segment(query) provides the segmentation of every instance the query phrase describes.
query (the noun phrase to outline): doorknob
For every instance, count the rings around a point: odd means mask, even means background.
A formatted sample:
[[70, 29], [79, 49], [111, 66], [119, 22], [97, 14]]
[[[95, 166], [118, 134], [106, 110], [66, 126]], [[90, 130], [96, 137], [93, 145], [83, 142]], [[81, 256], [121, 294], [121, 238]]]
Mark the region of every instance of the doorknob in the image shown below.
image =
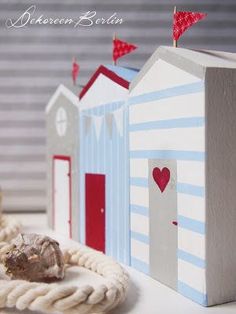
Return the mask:
[[100, 212], [101, 210], [101, 213], [104, 213], [104, 208], [101, 208]]

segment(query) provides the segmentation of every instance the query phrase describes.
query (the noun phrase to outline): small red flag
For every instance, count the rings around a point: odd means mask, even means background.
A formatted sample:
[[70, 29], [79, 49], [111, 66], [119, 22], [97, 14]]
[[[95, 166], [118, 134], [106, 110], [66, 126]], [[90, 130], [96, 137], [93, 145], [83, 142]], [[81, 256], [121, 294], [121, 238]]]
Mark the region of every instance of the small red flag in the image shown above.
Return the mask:
[[72, 66], [72, 74], [73, 84], [76, 85], [76, 81], [79, 73], [79, 66], [75, 59], [74, 60]]
[[127, 54], [128, 54], [137, 48], [136, 46], [130, 43], [125, 42], [120, 40], [116, 38], [114, 39], [113, 40], [113, 60], [115, 64], [117, 60], [117, 59]]
[[179, 11], [175, 13], [174, 12], [173, 21], [173, 39], [177, 41], [184, 32], [194, 24], [196, 23], [207, 16], [207, 14], [199, 12], [193, 12]]

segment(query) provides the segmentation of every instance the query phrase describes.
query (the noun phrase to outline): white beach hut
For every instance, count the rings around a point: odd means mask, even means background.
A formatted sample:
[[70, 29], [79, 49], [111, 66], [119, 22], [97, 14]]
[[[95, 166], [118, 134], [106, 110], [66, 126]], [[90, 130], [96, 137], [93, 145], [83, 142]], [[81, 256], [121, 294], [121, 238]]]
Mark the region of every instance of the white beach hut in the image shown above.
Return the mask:
[[236, 250], [235, 245], [236, 227], [236, 143], [235, 139], [236, 129], [235, 119], [236, 115], [236, 54], [214, 51], [200, 51], [178, 48], [160, 47], [147, 62], [130, 85], [129, 115], [130, 180], [131, 240], [131, 265], [178, 291], [182, 294], [203, 305], [208, 306], [235, 300], [236, 292]]
[[49, 222], [50, 226], [54, 228], [56, 232], [58, 232], [68, 237], [78, 240], [79, 238], [79, 175], [78, 171], [79, 163], [79, 97], [64, 85], [60, 85], [50, 100], [46, 108], [47, 136], [47, 188], [48, 196], [47, 207]]

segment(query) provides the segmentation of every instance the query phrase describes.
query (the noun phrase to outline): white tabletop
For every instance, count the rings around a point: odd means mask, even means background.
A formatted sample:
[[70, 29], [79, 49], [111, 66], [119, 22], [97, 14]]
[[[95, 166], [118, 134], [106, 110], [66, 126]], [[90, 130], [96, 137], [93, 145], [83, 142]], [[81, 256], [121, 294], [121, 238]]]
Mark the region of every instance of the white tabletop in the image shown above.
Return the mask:
[[[110, 313], [111, 314], [175, 314], [179, 313], [182, 314], [231, 314], [236, 313], [236, 302], [207, 308], [201, 306], [185, 298], [174, 291], [141, 273], [131, 268], [127, 268], [131, 278], [130, 288], [125, 302]], [[46, 215], [40, 214], [24, 214], [20, 215], [15, 215], [22, 223], [24, 227], [24, 232], [44, 233], [58, 240], [62, 246], [72, 246], [76, 244], [73, 240], [66, 239], [50, 230], [47, 228]], [[88, 271], [81, 269], [72, 268], [68, 270], [65, 282], [71, 284], [81, 283], [98, 284], [104, 279]], [[33, 312], [10, 310], [0, 310], [0, 314], [18, 314], [22, 313], [27, 314], [33, 314]], [[34, 314], [38, 314], [35, 311]]]

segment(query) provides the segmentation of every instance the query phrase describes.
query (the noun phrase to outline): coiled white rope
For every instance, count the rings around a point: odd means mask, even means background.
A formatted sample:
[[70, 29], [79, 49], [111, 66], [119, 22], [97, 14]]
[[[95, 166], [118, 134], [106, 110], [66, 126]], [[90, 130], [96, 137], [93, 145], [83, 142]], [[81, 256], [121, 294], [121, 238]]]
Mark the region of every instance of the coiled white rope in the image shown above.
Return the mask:
[[21, 227], [21, 224], [14, 218], [8, 215], [9, 216], [1, 216], [0, 221], [0, 242], [7, 242], [17, 236], [20, 231]]
[[[105, 278], [104, 284], [100, 284], [96, 288], [90, 285], [86, 285], [78, 287], [65, 285], [30, 282], [22, 280], [0, 280], [0, 308], [10, 308], [15, 307], [19, 310], [23, 310], [28, 309], [34, 311], [38, 311], [46, 313], [56, 313], [60, 312], [66, 314], [106, 313], [119, 304], [124, 301], [129, 283], [129, 277], [127, 273], [117, 262], [103, 254], [87, 247], [78, 244], [78, 248], [73, 250], [69, 249], [64, 252], [64, 259], [66, 264], [70, 266], [80, 266], [97, 273]], [[5, 253], [10, 249], [11, 244], [6, 243], [0, 243], [0, 263]], [[13, 232], [17, 232], [16, 224], [11, 220], [12, 226], [12, 233], [8, 230], [5, 237], [8, 239]]]
[[[80, 245], [77, 250], [68, 250], [64, 252], [64, 256], [65, 262], [69, 265], [75, 265], [84, 267], [102, 276], [106, 279], [104, 283], [95, 288], [89, 285], [78, 287], [71, 287], [67, 285], [50, 284], [30, 282], [22, 280], [0, 280], [0, 308], [9, 307], [15, 307], [20, 310], [26, 309], [50, 313], [61, 312], [65, 314], [76, 314], [99, 313], [103, 313], [108, 311], [115, 307], [124, 300], [128, 286], [129, 277], [125, 270], [117, 263], [110, 258], [101, 253]], [[0, 257], [10, 248], [8, 243], [0, 249]]]

